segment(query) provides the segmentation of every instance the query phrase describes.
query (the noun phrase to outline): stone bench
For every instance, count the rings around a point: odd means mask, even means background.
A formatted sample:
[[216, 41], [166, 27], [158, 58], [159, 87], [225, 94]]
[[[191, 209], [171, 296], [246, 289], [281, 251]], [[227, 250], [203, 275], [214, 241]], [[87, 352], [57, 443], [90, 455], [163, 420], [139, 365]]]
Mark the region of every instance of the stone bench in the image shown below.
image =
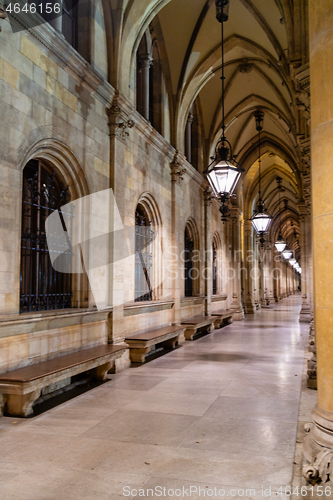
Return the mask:
[[213, 331], [215, 322], [217, 321], [215, 317], [211, 316], [196, 316], [194, 317], [181, 320], [181, 324], [186, 328], [184, 333], [186, 340], [193, 340], [193, 338], [196, 334], [199, 329], [204, 329], [208, 332]]
[[33, 413], [32, 405], [39, 398], [42, 389], [72, 376], [88, 371], [90, 376], [98, 380], [105, 380], [108, 371], [112, 368], [114, 361], [124, 353], [128, 348], [125, 343], [116, 345], [102, 345], [82, 350], [45, 361], [41, 362], [0, 374], [0, 415], [4, 408], [6, 414], [11, 416], [26, 417]]
[[233, 313], [230, 311], [225, 311], [220, 311], [212, 312], [211, 315], [215, 317], [216, 317], [216, 319], [214, 325], [216, 329], [220, 328], [223, 326], [227, 326], [227, 325], [232, 323], [233, 321]]
[[184, 326], [177, 326], [171, 325], [169, 326], [163, 327], [141, 333], [125, 339], [130, 349], [130, 358], [132, 362], [144, 363], [146, 355], [153, 350], [154, 350], [157, 345], [167, 348], [173, 349], [185, 342], [184, 333]]

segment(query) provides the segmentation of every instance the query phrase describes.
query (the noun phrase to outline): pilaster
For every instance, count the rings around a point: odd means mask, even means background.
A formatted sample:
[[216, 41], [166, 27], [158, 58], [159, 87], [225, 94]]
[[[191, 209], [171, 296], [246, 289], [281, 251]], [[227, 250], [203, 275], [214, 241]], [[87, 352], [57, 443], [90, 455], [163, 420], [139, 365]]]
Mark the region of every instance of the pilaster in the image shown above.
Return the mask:
[[233, 277], [231, 287], [232, 294], [230, 308], [233, 312], [233, 318], [235, 321], [244, 319], [244, 312], [242, 304], [241, 295], [241, 223], [240, 219], [241, 213], [241, 208], [232, 205], [230, 212], [231, 212], [231, 264], [233, 271]]
[[172, 255], [173, 257], [171, 265], [172, 285], [172, 298], [174, 302], [173, 313], [173, 324], [180, 324], [180, 306], [181, 290], [183, 266], [181, 259], [181, 254], [182, 248], [180, 244], [184, 239], [184, 236], [181, 232], [178, 213], [180, 213], [179, 207], [179, 203], [181, 199], [181, 191], [180, 184], [186, 171], [178, 151], [177, 150], [170, 164], [171, 173], [171, 231], [172, 235], [171, 239], [172, 243]]

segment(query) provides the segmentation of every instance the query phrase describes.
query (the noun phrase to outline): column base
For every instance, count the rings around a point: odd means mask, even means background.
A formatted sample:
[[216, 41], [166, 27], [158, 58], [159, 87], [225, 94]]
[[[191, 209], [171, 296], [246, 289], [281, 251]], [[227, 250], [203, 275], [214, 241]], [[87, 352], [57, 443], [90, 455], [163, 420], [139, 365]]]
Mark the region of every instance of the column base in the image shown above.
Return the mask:
[[306, 429], [308, 433], [304, 441], [303, 450], [304, 457], [309, 462], [303, 466], [303, 475], [312, 485], [322, 481], [324, 483], [330, 480], [333, 474], [333, 414], [320, 409], [317, 404], [312, 413], [313, 421], [312, 426]]
[[244, 313], [243, 308], [233, 308], [231, 305], [231, 311], [233, 315], [233, 320], [236, 321], [240, 321], [244, 319]]
[[311, 322], [312, 316], [311, 312], [308, 310], [301, 310], [299, 318], [299, 322], [305, 323], [309, 323]]
[[257, 311], [256, 305], [254, 303], [250, 302], [246, 303], [245, 302], [244, 311], [245, 309], [245, 314], [255, 314]]

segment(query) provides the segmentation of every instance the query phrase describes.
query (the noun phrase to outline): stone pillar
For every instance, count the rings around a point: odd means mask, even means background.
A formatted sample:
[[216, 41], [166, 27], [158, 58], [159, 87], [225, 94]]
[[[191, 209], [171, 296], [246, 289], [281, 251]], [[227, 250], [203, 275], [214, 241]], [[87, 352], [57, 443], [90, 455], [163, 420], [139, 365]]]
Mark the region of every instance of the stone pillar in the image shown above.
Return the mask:
[[311, 243], [311, 222], [306, 203], [299, 203], [298, 207], [300, 215], [300, 235], [301, 257], [301, 264], [302, 270], [301, 279], [302, 301], [302, 306], [299, 318], [300, 322], [310, 322], [312, 316], [311, 305], [312, 280]]
[[192, 160], [191, 155], [192, 144], [191, 143], [191, 137], [193, 118], [193, 114], [189, 113], [186, 125], [185, 136], [185, 156], [190, 164]]
[[254, 303], [253, 290], [253, 274], [255, 254], [253, 248], [253, 229], [251, 221], [244, 221], [244, 244], [245, 249], [244, 256], [244, 275], [243, 286], [244, 290], [245, 314], [253, 314], [257, 311]]
[[[114, 230], [115, 207], [110, 206], [110, 222], [109, 255], [110, 263], [108, 267], [109, 277], [109, 297], [108, 301], [112, 309], [109, 321], [109, 343], [118, 343], [123, 341], [125, 335], [123, 323], [124, 311], [124, 301], [127, 301], [126, 296], [124, 274], [124, 261], [119, 257], [127, 253], [121, 249], [125, 243], [123, 238], [119, 238], [119, 231]], [[127, 179], [123, 169], [119, 169], [119, 165], [124, 163], [126, 144], [126, 139], [128, 135], [127, 130], [133, 127], [133, 124], [125, 110], [125, 104], [120, 96], [117, 93], [109, 111], [110, 148], [110, 187], [113, 192], [117, 208], [123, 223], [126, 215], [124, 200], [124, 195]], [[133, 225], [134, 223], [134, 213], [133, 215]]]
[[[231, 207], [231, 212], [231, 266], [233, 270], [233, 274], [231, 286], [231, 302], [230, 307], [233, 312], [233, 320], [242, 320], [244, 317], [244, 311], [242, 306], [241, 293], [241, 243], [240, 245], [241, 237], [241, 224], [240, 220], [241, 210], [239, 207]], [[228, 280], [231, 278], [228, 275]]]
[[208, 187], [204, 192], [204, 247], [205, 252], [204, 265], [204, 276], [203, 274], [204, 282], [205, 304], [205, 314], [210, 315], [212, 288], [212, 240], [210, 227], [211, 213], [211, 205], [212, 201], [211, 198], [212, 194], [210, 189]]
[[179, 212], [180, 214], [179, 200], [181, 200], [180, 191], [180, 183], [186, 170], [182, 166], [178, 153], [177, 151], [170, 165], [171, 171], [171, 229], [172, 235], [171, 239], [172, 243], [172, 259], [171, 264], [172, 286], [172, 297], [174, 302], [172, 319], [174, 324], [180, 324], [180, 303], [181, 295], [183, 264], [181, 257], [182, 246], [179, 243], [184, 241], [184, 235], [179, 223]]
[[149, 97], [150, 93], [149, 88], [149, 75], [150, 67], [153, 61], [152, 57], [148, 53], [140, 58], [140, 63], [142, 74], [142, 114], [145, 119], [149, 121]]
[[[50, 25], [58, 32], [61, 34], [62, 34], [62, 16], [63, 0], [58, 0], [56, 3], [60, 4], [60, 11], [61, 13], [57, 15], [50, 21]], [[44, 7], [45, 9], [45, 5], [44, 3]]]
[[333, 103], [332, 85], [333, 73], [333, 3], [326, 0], [309, 0], [310, 38], [311, 98], [311, 132], [313, 237], [314, 291], [314, 311], [317, 357], [317, 380], [318, 402], [312, 413], [313, 425], [304, 442], [304, 454], [310, 465], [304, 466], [303, 473], [308, 480], [327, 482], [332, 475], [333, 453], [333, 291], [332, 283], [333, 275], [333, 242], [332, 238], [333, 230], [332, 196], [333, 180]]
[[265, 298], [266, 300], [266, 304], [270, 303], [270, 304], [274, 302], [274, 281], [273, 276], [274, 262], [273, 258], [274, 254], [274, 245], [269, 241], [266, 246], [265, 263], [266, 274], [265, 275], [266, 279], [265, 280], [265, 288], [266, 294]]

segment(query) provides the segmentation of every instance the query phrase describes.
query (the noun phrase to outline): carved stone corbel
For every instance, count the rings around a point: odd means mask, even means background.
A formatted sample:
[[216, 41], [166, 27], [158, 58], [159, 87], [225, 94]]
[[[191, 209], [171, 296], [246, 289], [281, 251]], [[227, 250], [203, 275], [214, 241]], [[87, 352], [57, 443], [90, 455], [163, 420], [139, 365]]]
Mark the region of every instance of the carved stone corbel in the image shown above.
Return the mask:
[[119, 139], [124, 143], [129, 135], [128, 129], [130, 129], [135, 125], [134, 121], [129, 118], [121, 109], [116, 100], [112, 105], [109, 110], [109, 118], [110, 136], [115, 137]]
[[179, 151], [175, 151], [174, 157], [171, 163], [170, 162], [171, 176], [171, 182], [175, 182], [179, 185], [181, 180], [183, 180], [183, 175], [185, 174], [186, 170], [183, 166], [179, 159]]
[[208, 207], [209, 206], [212, 204], [213, 199], [215, 199], [216, 198], [212, 195], [212, 191], [210, 187], [206, 187], [204, 190], [204, 205]]
[[326, 483], [331, 479], [333, 463], [333, 450], [324, 448], [317, 454], [311, 463], [304, 466], [303, 469], [303, 475], [310, 484], [314, 485], [320, 482]]

